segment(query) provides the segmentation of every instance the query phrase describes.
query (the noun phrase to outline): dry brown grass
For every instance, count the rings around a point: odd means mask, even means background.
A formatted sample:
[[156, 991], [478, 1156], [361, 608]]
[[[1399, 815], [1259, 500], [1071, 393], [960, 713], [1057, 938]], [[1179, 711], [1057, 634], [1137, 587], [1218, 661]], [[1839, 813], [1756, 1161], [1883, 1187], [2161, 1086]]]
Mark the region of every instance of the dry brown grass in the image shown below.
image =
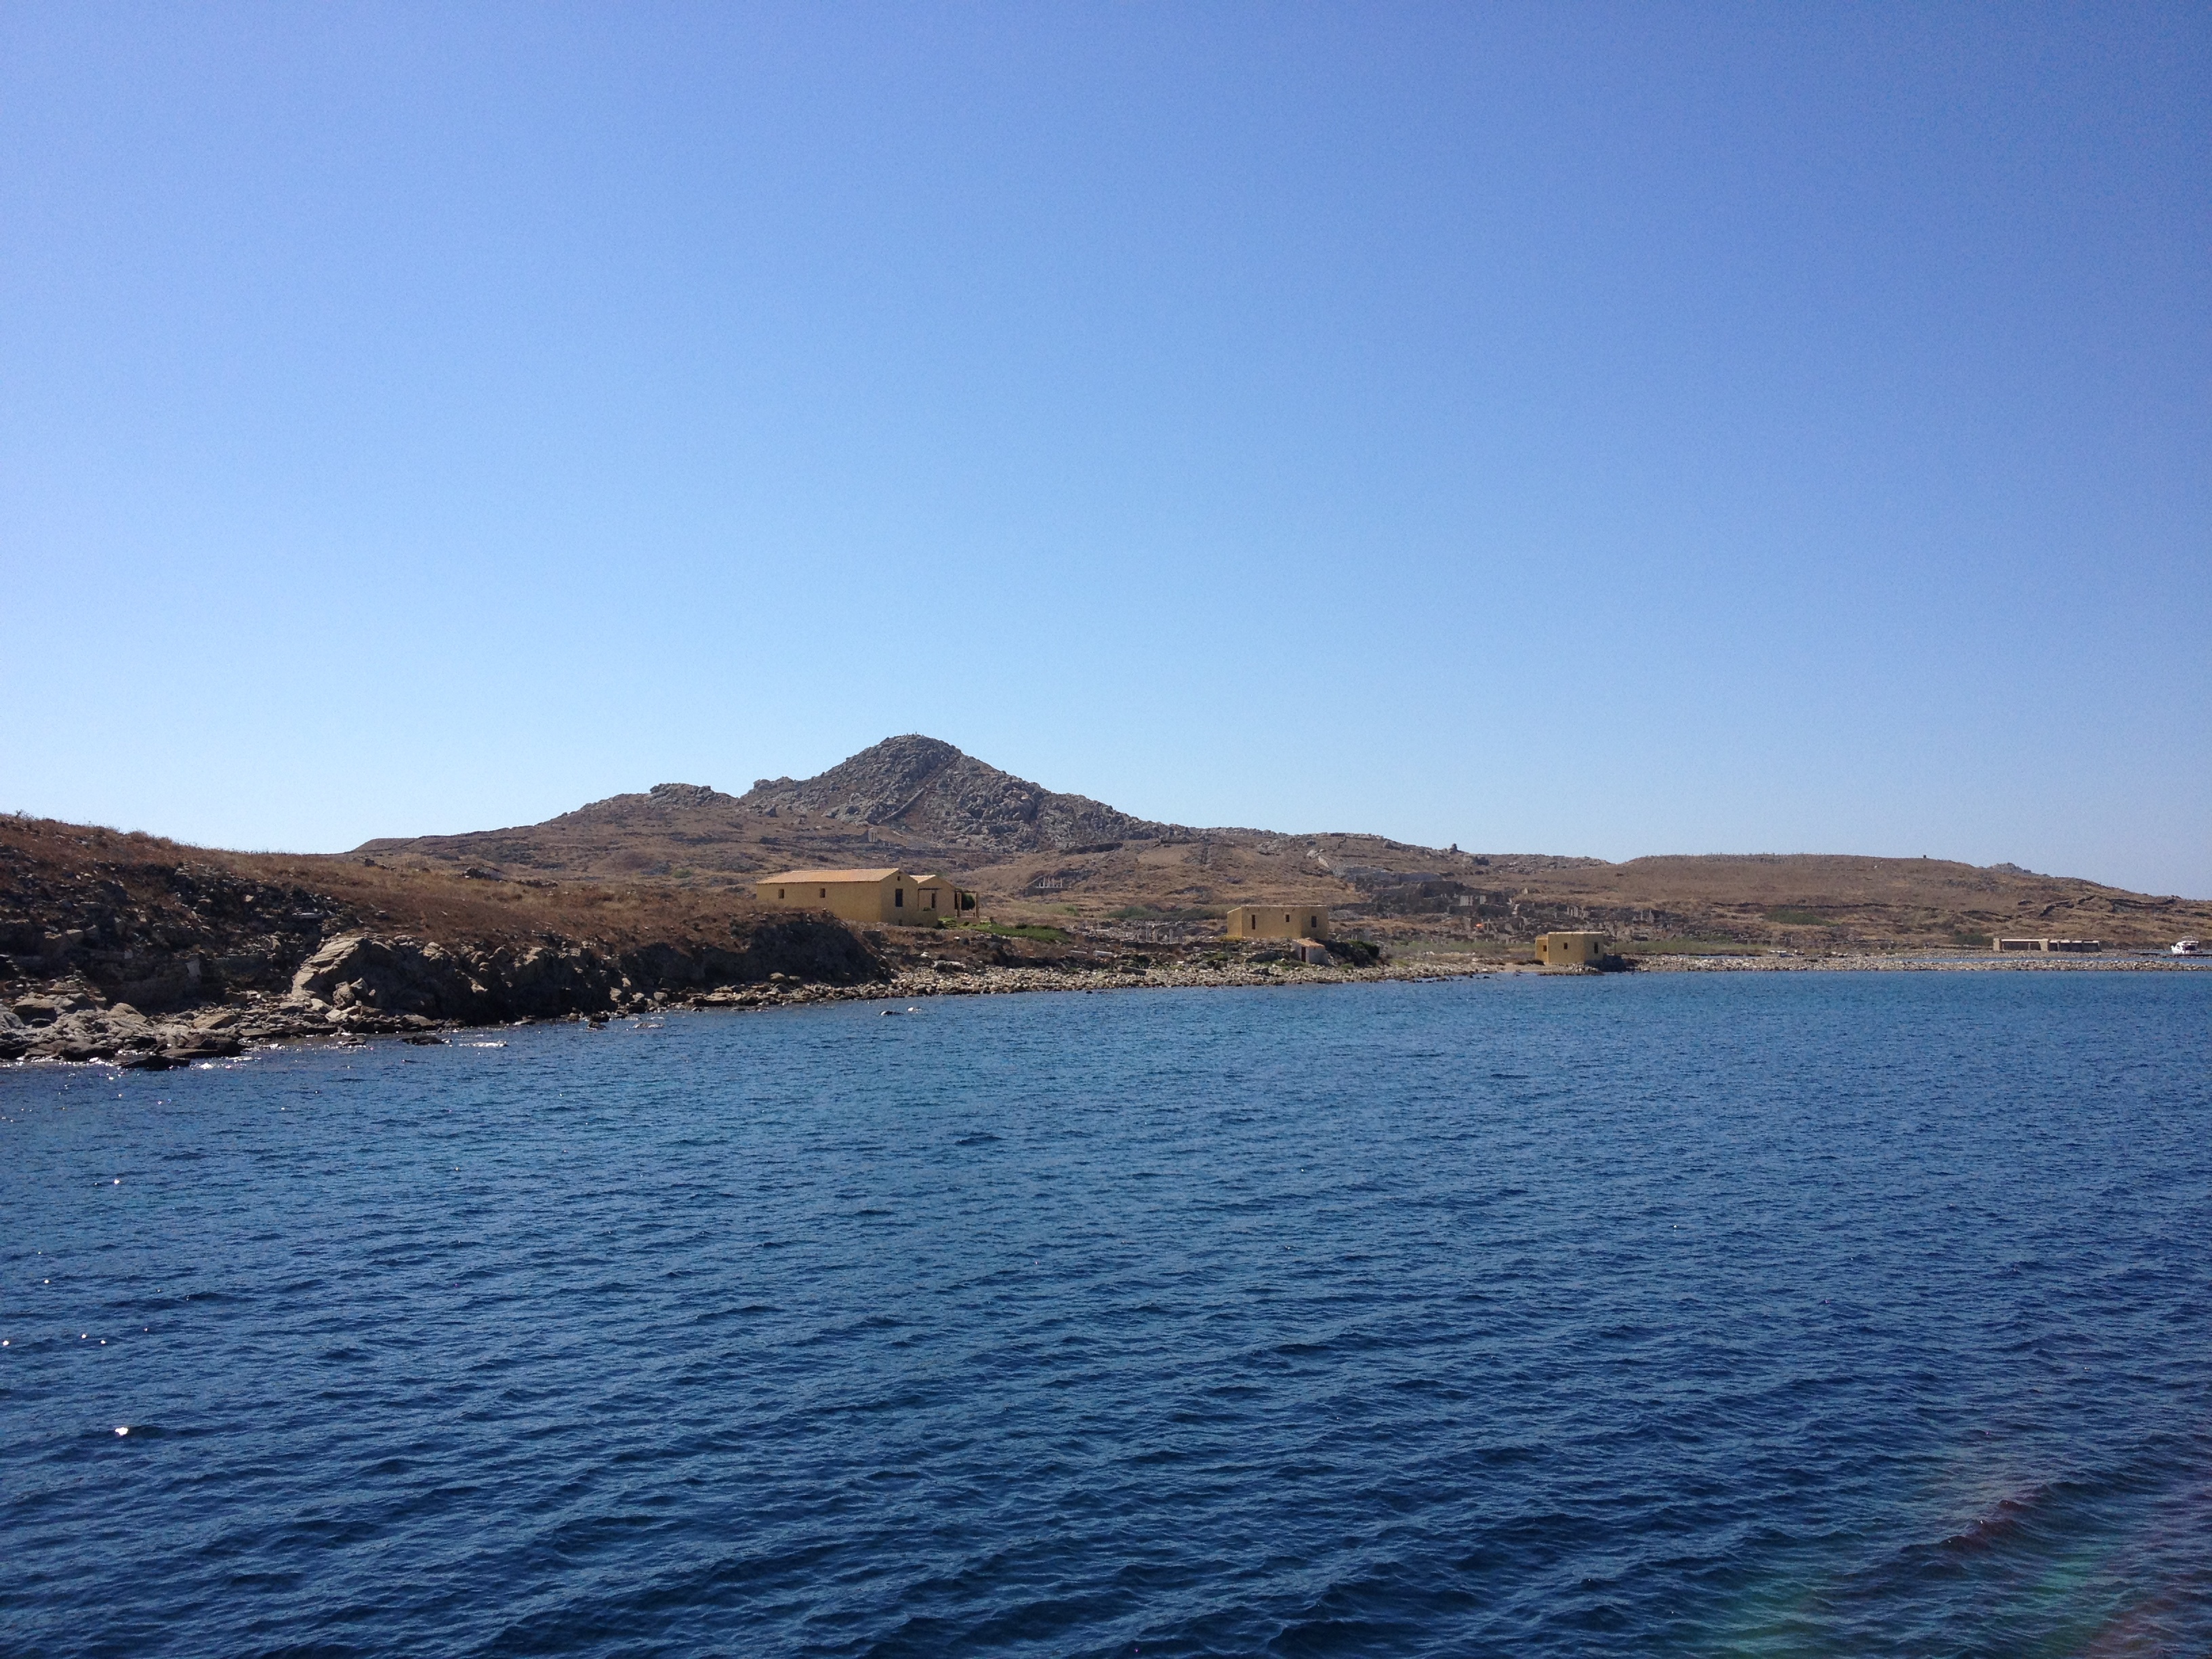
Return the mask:
[[0, 859], [5, 861], [5, 896], [20, 915], [94, 904], [160, 915], [191, 908], [179, 898], [173, 876], [181, 866], [203, 885], [210, 877], [224, 878], [259, 896], [246, 910], [306, 901], [374, 931], [491, 946], [559, 939], [623, 949], [653, 941], [723, 940], [767, 915], [746, 891], [650, 883], [559, 881], [543, 884], [471, 878], [449, 868], [392, 868], [355, 857], [235, 853], [96, 827], [12, 817], [0, 818]]
[[[2212, 903], [2136, 894], [2086, 881], [1936, 860], [1822, 855], [1645, 857], [1620, 864], [1537, 855], [1468, 854], [1349, 834], [1288, 836], [1248, 830], [1194, 831], [1073, 852], [1038, 851], [1006, 858], [789, 810], [773, 818], [731, 804], [671, 808], [633, 795], [600, 803], [540, 825], [465, 836], [369, 843], [374, 855], [240, 854], [40, 820], [0, 820], [0, 853], [65, 886], [102, 867], [146, 902], [158, 902], [167, 872], [179, 863], [225, 870], [241, 880], [301, 889], [376, 930], [493, 945], [557, 939], [624, 948], [645, 942], [726, 939], [764, 914], [750, 896], [751, 877], [785, 867], [879, 864], [947, 872], [981, 895], [984, 913], [1012, 923], [1099, 921], [1124, 911], [1189, 915], [1249, 902], [1320, 902], [1382, 937], [1412, 938], [1522, 935], [1553, 926], [1599, 925], [1625, 938], [1729, 939], [1798, 946], [1963, 945], [1999, 933], [2097, 938], [2118, 947], [2162, 945], [2182, 935], [2212, 933]], [[1434, 902], [1414, 902], [1376, 872], [1430, 877]]]

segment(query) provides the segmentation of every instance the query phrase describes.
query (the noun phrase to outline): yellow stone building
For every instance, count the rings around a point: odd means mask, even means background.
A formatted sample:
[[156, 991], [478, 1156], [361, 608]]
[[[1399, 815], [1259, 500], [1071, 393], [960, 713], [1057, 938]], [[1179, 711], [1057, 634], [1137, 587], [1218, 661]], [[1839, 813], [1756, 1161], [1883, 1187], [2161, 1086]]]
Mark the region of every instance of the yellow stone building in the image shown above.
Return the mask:
[[1326, 939], [1329, 937], [1330, 913], [1327, 907], [1310, 905], [1243, 905], [1229, 909], [1226, 918], [1226, 936], [1231, 939]]
[[757, 879], [755, 896], [763, 902], [797, 908], [826, 909], [841, 920], [873, 925], [929, 926], [939, 919], [952, 920], [966, 896], [943, 875], [910, 876], [897, 868], [793, 871]]
[[954, 915], [963, 908], [974, 908], [973, 895], [965, 895], [948, 878], [932, 873], [916, 879], [921, 915], [933, 920], [939, 915]]
[[1609, 936], [1601, 931], [1554, 931], [1537, 936], [1534, 948], [1539, 963], [1548, 967], [1590, 967], [1608, 953]]

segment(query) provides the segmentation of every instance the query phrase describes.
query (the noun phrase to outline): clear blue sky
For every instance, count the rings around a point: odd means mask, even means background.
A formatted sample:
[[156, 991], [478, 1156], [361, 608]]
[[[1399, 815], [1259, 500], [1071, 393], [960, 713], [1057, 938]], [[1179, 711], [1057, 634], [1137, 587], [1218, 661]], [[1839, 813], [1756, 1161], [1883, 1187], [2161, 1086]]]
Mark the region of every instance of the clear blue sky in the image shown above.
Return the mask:
[[257, 848], [340, 849], [368, 836], [527, 823], [619, 790], [811, 773], [889, 733], [923, 731], [1044, 783], [1181, 822], [1368, 830], [1489, 851], [1931, 853], [2212, 896], [2212, 10], [2100, 6], [145, 6], [0, 7], [0, 805]]

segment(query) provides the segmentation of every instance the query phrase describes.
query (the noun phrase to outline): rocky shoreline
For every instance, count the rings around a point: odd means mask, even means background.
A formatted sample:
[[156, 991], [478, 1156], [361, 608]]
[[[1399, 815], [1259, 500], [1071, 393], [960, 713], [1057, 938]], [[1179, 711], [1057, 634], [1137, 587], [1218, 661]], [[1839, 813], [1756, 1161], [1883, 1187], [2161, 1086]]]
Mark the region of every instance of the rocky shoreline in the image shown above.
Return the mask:
[[472, 976], [468, 958], [435, 945], [350, 936], [331, 943], [301, 967], [289, 994], [246, 991], [224, 1006], [149, 1016], [77, 979], [0, 1007], [0, 1061], [105, 1062], [130, 1069], [159, 1069], [236, 1056], [248, 1049], [294, 1042], [395, 1036], [430, 1043], [453, 1031], [558, 1020], [602, 1021], [676, 1010], [759, 1010], [854, 1000], [907, 1001], [922, 996], [1431, 980], [1466, 972], [1391, 965], [1354, 968], [1279, 963], [1085, 968], [965, 963], [947, 957], [870, 980], [841, 983], [772, 971], [756, 981], [697, 988], [641, 988], [626, 976], [607, 978], [586, 952], [549, 953], [527, 974], [504, 979], [496, 993]]
[[[1547, 969], [1523, 963], [1412, 957], [1362, 966], [1218, 957], [1179, 961], [1025, 964], [940, 958], [866, 980], [836, 982], [772, 970], [756, 981], [647, 988], [586, 951], [539, 951], [504, 963], [428, 945], [356, 935], [333, 940], [301, 965], [289, 993], [241, 992], [223, 1005], [149, 1016], [78, 979], [0, 1006], [0, 1061], [101, 1063], [132, 1069], [162, 1069], [234, 1057], [253, 1048], [311, 1041], [355, 1042], [377, 1036], [434, 1044], [454, 1031], [559, 1020], [600, 1022], [678, 1010], [761, 1011], [860, 1000], [904, 1002], [939, 996], [1415, 982], [1507, 975], [1595, 977], [1590, 969]], [[2197, 965], [2181, 959], [1763, 956], [1653, 957], [1638, 963], [1638, 972], [2053, 972], [2186, 971]]]
[[[99, 1060], [150, 1070], [236, 1054], [247, 1047], [306, 1038], [374, 1035], [430, 1036], [440, 1031], [577, 1016], [604, 1017], [689, 1001], [708, 988], [743, 983], [841, 985], [881, 983], [889, 972], [884, 962], [847, 928], [804, 917], [765, 924], [732, 945], [655, 943], [613, 955], [577, 945], [548, 944], [520, 948], [476, 948], [355, 932], [333, 937], [299, 959], [285, 989], [233, 981], [210, 995], [178, 995], [173, 985], [145, 1012], [94, 971], [67, 971], [0, 1005], [0, 1060]], [[216, 987], [216, 975], [194, 979]]]

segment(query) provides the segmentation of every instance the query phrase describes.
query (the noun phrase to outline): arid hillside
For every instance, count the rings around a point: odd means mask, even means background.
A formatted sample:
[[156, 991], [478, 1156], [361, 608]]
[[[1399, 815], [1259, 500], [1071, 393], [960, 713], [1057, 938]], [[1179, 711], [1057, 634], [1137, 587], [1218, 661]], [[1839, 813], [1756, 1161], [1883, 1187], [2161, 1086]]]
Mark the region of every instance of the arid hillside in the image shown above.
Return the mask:
[[781, 868], [894, 865], [953, 874], [1003, 921], [1069, 922], [1162, 939], [1207, 933], [1227, 906], [1257, 899], [1324, 902], [1376, 938], [1436, 938], [1518, 943], [1557, 926], [1601, 926], [1627, 941], [1711, 940], [1809, 949], [1983, 944], [1997, 933], [2092, 938], [2121, 948], [2161, 945], [2185, 933], [2212, 932], [2212, 903], [2147, 896], [2002, 866], [1818, 854], [1661, 856], [1625, 861], [1428, 848], [1370, 835], [1195, 828], [1143, 821], [1081, 796], [1051, 792], [922, 736], [890, 738], [813, 779], [761, 781], [742, 796], [681, 783], [597, 802], [538, 825], [467, 835], [371, 842], [349, 856], [413, 871], [477, 871], [487, 876], [736, 889]]
[[395, 869], [362, 858], [233, 854], [94, 827], [0, 816], [0, 980], [14, 987], [69, 977], [143, 1010], [194, 1006], [241, 993], [289, 994], [299, 968], [333, 939], [360, 935], [433, 942], [479, 963], [487, 985], [514, 976], [507, 966], [546, 952], [574, 952], [608, 967], [609, 984], [633, 994], [779, 977], [842, 984], [879, 977], [913, 955], [1017, 957], [1033, 952], [1026, 940], [902, 938], [913, 930], [859, 932], [823, 916], [756, 906], [748, 892], [701, 884], [512, 879], [439, 867]]
[[749, 877], [793, 867], [921, 863], [951, 872], [1129, 837], [1173, 836], [1172, 827], [1140, 821], [1085, 797], [1054, 793], [981, 763], [936, 739], [910, 735], [885, 740], [811, 780], [762, 780], [741, 797], [701, 785], [664, 782], [642, 793], [613, 796], [533, 826], [453, 836], [371, 841], [353, 854], [407, 867], [474, 866], [571, 877], [687, 880]]
[[430, 864], [398, 870], [371, 858], [231, 854], [91, 826], [0, 816], [0, 1060], [32, 1057], [164, 1066], [240, 1052], [242, 1046], [300, 1036], [409, 1033], [421, 1041], [449, 1026], [568, 1016], [595, 1018], [719, 999], [741, 1006], [810, 999], [819, 988], [867, 988], [921, 969], [957, 973], [1053, 964], [1066, 956], [1066, 940], [991, 932], [854, 928], [825, 915], [756, 906], [748, 891], [706, 884], [521, 878]]
[[[1183, 971], [1268, 973], [1281, 952], [1221, 944], [1223, 910], [1249, 900], [1329, 904], [1346, 959], [1372, 963], [1371, 942], [1526, 960], [1534, 934], [1564, 926], [1604, 929], [1628, 958], [1725, 946], [1835, 957], [1897, 949], [1985, 948], [1996, 934], [2098, 939], [2109, 950], [2160, 948], [2179, 936], [2212, 934], [2212, 903], [2142, 895], [2001, 866], [1823, 855], [1653, 857], [1626, 861], [1428, 848], [1363, 834], [1292, 834], [1153, 823], [1010, 776], [930, 739], [907, 737], [880, 744], [814, 780], [763, 781], [741, 797], [681, 783], [599, 802], [536, 826], [457, 836], [380, 841], [341, 855], [246, 854], [192, 848], [143, 835], [16, 817], [0, 821], [0, 1056], [175, 1065], [295, 1036], [404, 1033], [421, 1042], [453, 1025], [563, 1016], [598, 1018], [669, 1005], [759, 1006], [944, 973], [1152, 970], [1162, 951]], [[952, 927], [861, 927], [753, 902], [752, 878], [782, 868], [857, 864], [951, 872], [983, 898], [981, 915]]]

